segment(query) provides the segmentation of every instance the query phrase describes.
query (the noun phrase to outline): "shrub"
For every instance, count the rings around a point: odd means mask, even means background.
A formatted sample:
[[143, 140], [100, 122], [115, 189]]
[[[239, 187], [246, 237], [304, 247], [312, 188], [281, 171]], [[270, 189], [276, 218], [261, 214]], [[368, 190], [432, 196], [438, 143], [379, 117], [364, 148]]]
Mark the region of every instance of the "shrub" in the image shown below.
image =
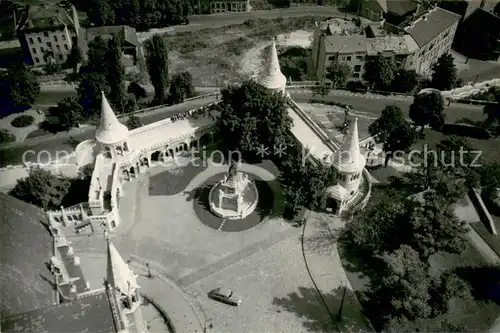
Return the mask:
[[11, 125], [18, 128], [26, 127], [32, 125], [34, 121], [34, 119], [32, 116], [26, 115], [22, 115], [15, 118], [15, 119], [11, 121]]
[[441, 130], [442, 133], [448, 135], [455, 135], [469, 137], [479, 139], [488, 139], [490, 136], [486, 129], [475, 126], [466, 124], [444, 124]]
[[0, 144], [8, 143], [16, 141], [15, 140], [15, 136], [6, 130], [0, 130]]

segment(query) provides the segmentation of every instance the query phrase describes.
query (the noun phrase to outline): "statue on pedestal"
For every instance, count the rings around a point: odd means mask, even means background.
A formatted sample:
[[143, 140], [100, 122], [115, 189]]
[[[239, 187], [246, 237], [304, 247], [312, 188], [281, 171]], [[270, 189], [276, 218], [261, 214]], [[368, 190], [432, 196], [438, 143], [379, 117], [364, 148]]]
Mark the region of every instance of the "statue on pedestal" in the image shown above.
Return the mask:
[[236, 176], [238, 172], [237, 166], [237, 162], [236, 161], [232, 161], [231, 165], [229, 168], [227, 176], [226, 181], [233, 181]]
[[238, 209], [238, 213], [241, 213], [243, 210], [243, 195], [238, 195], [237, 202]]

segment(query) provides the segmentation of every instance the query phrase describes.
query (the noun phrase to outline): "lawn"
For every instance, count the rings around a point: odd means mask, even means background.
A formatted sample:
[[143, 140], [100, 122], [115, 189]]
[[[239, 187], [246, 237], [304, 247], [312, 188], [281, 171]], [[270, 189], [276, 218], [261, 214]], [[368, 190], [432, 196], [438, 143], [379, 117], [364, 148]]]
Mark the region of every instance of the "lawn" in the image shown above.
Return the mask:
[[[456, 325], [463, 325], [470, 332], [483, 332], [488, 330], [500, 313], [500, 305], [494, 302], [481, 299], [470, 298], [466, 299], [453, 300], [450, 304], [450, 311], [446, 314], [427, 321], [431, 325], [445, 319]], [[485, 260], [475, 247], [469, 243], [466, 250], [459, 255], [441, 253], [433, 255], [430, 259], [431, 267], [431, 274], [436, 275], [445, 270], [451, 270], [463, 267], [486, 264]], [[341, 259], [343, 264], [346, 269], [347, 276], [352, 286], [362, 303], [365, 298], [364, 294], [369, 284], [370, 277], [373, 273], [367, 263], [361, 262], [358, 258], [347, 252], [346, 247], [339, 243]], [[374, 187], [371, 201], [368, 205], [373, 205], [377, 204], [377, 198], [381, 198], [384, 191], [388, 189], [387, 187]], [[372, 314], [373, 317], [378, 314]]]
[[[315, 19], [314, 17], [301, 17], [297, 18], [265, 19], [249, 20], [241, 24], [212, 29], [204, 29], [193, 32], [186, 32], [165, 36], [169, 50], [170, 72], [189, 71], [193, 76], [193, 85], [198, 86], [205, 86], [224, 85], [229, 83], [240, 82], [249, 78], [244, 69], [246, 56], [247, 51], [269, 43], [272, 37], [280, 34], [284, 34], [299, 30], [313, 31]], [[261, 56], [260, 52], [256, 52], [255, 57]]]

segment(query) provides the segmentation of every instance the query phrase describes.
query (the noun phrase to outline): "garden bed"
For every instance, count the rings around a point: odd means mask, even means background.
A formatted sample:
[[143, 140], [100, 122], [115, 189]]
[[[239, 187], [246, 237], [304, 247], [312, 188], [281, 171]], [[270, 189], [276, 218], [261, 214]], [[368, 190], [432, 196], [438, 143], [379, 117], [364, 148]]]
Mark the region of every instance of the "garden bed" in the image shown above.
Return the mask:
[[12, 120], [11, 123], [12, 126], [18, 128], [26, 127], [32, 125], [34, 122], [34, 117], [29, 115], [20, 115]]

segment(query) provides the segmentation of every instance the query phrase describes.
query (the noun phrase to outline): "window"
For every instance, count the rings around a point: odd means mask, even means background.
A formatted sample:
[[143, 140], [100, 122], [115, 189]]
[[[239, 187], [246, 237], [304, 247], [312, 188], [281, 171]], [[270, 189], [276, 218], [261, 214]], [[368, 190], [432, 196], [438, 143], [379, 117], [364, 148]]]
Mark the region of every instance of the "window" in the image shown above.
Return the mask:
[[34, 43], [33, 37], [32, 39], [30, 36], [29, 41], [29, 43], [32, 44]]
[[340, 57], [341, 62], [342, 61], [345, 61], [345, 57]]
[[60, 51], [60, 45], [56, 45], [57, 50]]
[[65, 50], [69, 50], [69, 48], [67, 44], [64, 44], [64, 46]]
[[351, 61], [351, 56], [347, 56], [347, 61]]
[[39, 43], [41, 43], [42, 42], [41, 37], [37, 37], [38, 44]]
[[40, 49], [41, 53], [44, 53], [45, 51], [45, 50], [42, 46]]
[[53, 47], [52, 46], [51, 42], [47, 42], [47, 47], [49, 48]]
[[40, 62], [39, 58], [34, 58], [35, 62], [38, 63]]
[[60, 59], [58, 60], [63, 60], [63, 55], [59, 54], [58, 58]]
[[54, 34], [53, 38], [56, 43], [58, 40], [57, 36], [55, 35]]
[[46, 37], [50, 36], [48, 34], [48, 32], [44, 32], [44, 36]]
[[61, 36], [63, 41], [66, 40], [66, 36], [64, 34]]
[[356, 72], [360, 72], [361, 70], [361, 65], [355, 65], [354, 68], [355, 73]]
[[361, 56], [356, 56], [356, 60], [361, 61], [363, 60], [363, 57]]
[[38, 53], [37, 52], [36, 48], [32, 48], [32, 53], [34, 54]]
[[335, 56], [330, 56], [329, 55], [328, 60], [335, 60]]
[[359, 78], [360, 76], [360, 74], [358, 73], [353, 73], [352, 77], [353, 75], [353, 78]]

